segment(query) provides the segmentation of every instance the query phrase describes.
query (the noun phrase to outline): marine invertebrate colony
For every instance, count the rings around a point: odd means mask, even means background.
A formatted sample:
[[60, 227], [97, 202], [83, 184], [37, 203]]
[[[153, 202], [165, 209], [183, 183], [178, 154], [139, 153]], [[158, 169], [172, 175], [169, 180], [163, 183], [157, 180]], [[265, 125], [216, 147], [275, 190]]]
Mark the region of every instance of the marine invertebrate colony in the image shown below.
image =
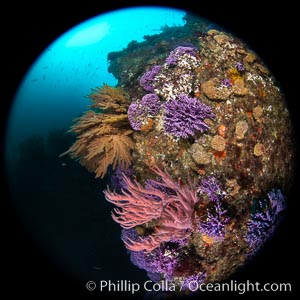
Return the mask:
[[88, 147], [88, 152], [85, 158], [88, 161], [92, 161], [96, 159], [100, 162], [98, 166], [95, 171], [97, 177], [102, 177], [106, 174], [108, 166], [111, 165], [114, 170], [118, 166], [125, 170], [130, 166], [132, 160], [130, 152], [134, 147], [134, 144], [132, 140], [128, 135], [131, 134], [131, 130], [126, 132], [122, 132], [122, 134], [105, 135], [101, 137], [93, 139], [90, 143]]
[[281, 218], [281, 214], [285, 207], [285, 199], [280, 190], [273, 190], [268, 193], [268, 200], [258, 200], [257, 206], [251, 214], [251, 217], [247, 224], [248, 231], [245, 237], [251, 248], [254, 253], [258, 251], [262, 246], [265, 241], [272, 235], [278, 224]]
[[199, 222], [198, 228], [200, 232], [210, 237], [219, 239], [220, 238], [224, 238], [225, 231], [225, 227], [229, 222], [229, 218], [225, 216], [227, 215], [227, 211], [223, 208], [221, 202], [217, 201], [214, 205], [212, 210], [207, 212], [206, 218], [205, 221], [203, 221]]
[[203, 214], [202, 219], [204, 220], [200, 220], [198, 224], [198, 230], [209, 237], [220, 239], [224, 238], [225, 230], [226, 225], [229, 223], [228, 213], [224, 207], [222, 200], [225, 194], [221, 189], [219, 185], [214, 177], [210, 176], [210, 177], [202, 179], [199, 186], [199, 190], [200, 194], [207, 196], [212, 203], [212, 207], [211, 207]]
[[188, 56], [195, 57], [196, 53], [196, 49], [192, 47], [179, 46], [173, 50], [166, 59], [165, 62], [167, 65], [172, 66], [177, 65], [179, 62], [180, 58], [184, 56]]
[[155, 116], [158, 114], [160, 107], [159, 97], [155, 94], [147, 94], [144, 96], [143, 97], [141, 101], [141, 103], [146, 109], [148, 115], [149, 113], [149, 116]]
[[103, 178], [111, 164], [114, 170], [119, 165], [124, 170], [128, 168], [131, 163], [131, 151], [135, 146], [130, 136], [132, 133], [126, 114], [129, 102], [122, 88], [114, 88], [105, 84], [100, 88], [96, 88], [89, 96], [92, 103], [90, 108], [101, 109], [101, 112], [90, 110], [83, 114], [83, 116], [75, 120], [76, 123], [71, 127], [70, 132], [77, 134], [75, 143], [64, 153], [60, 156], [70, 154], [72, 158], [76, 159], [91, 172], [95, 172], [97, 177]]
[[138, 104], [136, 103], [131, 103], [128, 109], [128, 117], [131, 127], [135, 130], [140, 130], [142, 126], [142, 120], [145, 119], [145, 116], [143, 108]]
[[[152, 226], [153, 233], [135, 241], [129, 238], [124, 241], [127, 248], [131, 250], [138, 251], [144, 250], [148, 252], [160, 246], [161, 243], [168, 242], [173, 239], [177, 240], [185, 238], [191, 234], [194, 224], [194, 215], [195, 213], [194, 206], [199, 200], [193, 187], [192, 184], [181, 186], [172, 179], [169, 174], [162, 171], [157, 167], [152, 170], [160, 177], [161, 181], [154, 181], [147, 189], [143, 187], [136, 181], [132, 181], [125, 176], [126, 188], [120, 195], [109, 190], [105, 192], [105, 198], [123, 210], [115, 209], [112, 215], [113, 219], [126, 229], [130, 229], [143, 224], [153, 221], [157, 224]], [[167, 188], [170, 193], [165, 193]]]
[[155, 77], [159, 72], [162, 66], [156, 65], [151, 70], [144, 73], [140, 80], [140, 84], [145, 90], [153, 93], [154, 92], [154, 88], [153, 83]]
[[164, 106], [165, 111], [164, 118], [164, 127], [166, 132], [181, 138], [187, 138], [190, 136], [194, 136], [197, 131], [200, 133], [209, 129], [209, 125], [205, 123], [204, 119], [213, 119], [215, 116], [210, 107], [202, 103], [196, 98], [191, 98], [186, 95], [180, 94], [177, 99], [166, 102]]
[[135, 130], [140, 130], [147, 120], [147, 118], [149, 118], [153, 117], [157, 115], [160, 109], [160, 104], [159, 97], [155, 94], [145, 94], [140, 102], [133, 102], [129, 105], [128, 112], [128, 119], [132, 128]]
[[[157, 282], [163, 276], [168, 279], [172, 279], [175, 270], [179, 262], [179, 251], [181, 247], [179, 243], [173, 242], [175, 243], [164, 244], [155, 249], [149, 253], [147, 253], [144, 251], [130, 251], [130, 258], [132, 263], [138, 267], [147, 271], [149, 276], [153, 281]], [[129, 230], [131, 231], [122, 231], [122, 239], [126, 241], [129, 236], [131, 240], [136, 240], [138, 237], [134, 229]]]

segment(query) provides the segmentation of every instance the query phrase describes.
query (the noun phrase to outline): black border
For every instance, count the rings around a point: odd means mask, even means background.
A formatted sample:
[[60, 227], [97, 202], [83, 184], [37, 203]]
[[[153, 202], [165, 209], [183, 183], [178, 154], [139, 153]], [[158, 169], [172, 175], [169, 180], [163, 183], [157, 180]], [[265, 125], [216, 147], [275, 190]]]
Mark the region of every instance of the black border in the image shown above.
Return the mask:
[[[164, 5], [187, 9], [193, 11], [233, 32], [244, 41], [259, 54], [269, 67], [277, 79], [286, 95], [295, 131], [295, 136], [299, 137], [299, 118], [297, 114], [297, 104], [299, 97], [298, 50], [295, 45], [299, 38], [296, 29], [297, 18], [293, 14], [298, 10], [289, 3], [273, 4], [264, 7], [261, 1], [224, 1], [220, 3], [199, 1], [186, 1], [117, 1], [105, 4], [101, 1], [95, 4], [74, 1], [68, 4], [41, 1], [31, 5], [27, 3], [8, 3], [2, 12], [1, 24], [4, 31], [3, 42], [1, 48], [2, 58], [1, 123], [1, 136], [4, 137], [5, 124], [10, 105], [17, 88], [25, 73], [40, 53], [53, 41], [64, 32], [80, 22], [106, 11], [118, 8], [139, 5]], [[56, 296], [91, 296], [82, 285], [61, 273], [40, 251], [25, 233], [10, 202], [4, 177], [1, 201], [3, 206], [2, 213], [2, 245], [3, 251], [1, 269], [4, 282], [2, 279], [2, 293], [7, 292], [12, 295], [35, 296], [51, 295]], [[265, 251], [258, 257], [246, 271], [242, 270], [233, 278], [252, 279], [259, 279], [267, 282], [271, 278], [278, 278], [282, 281], [288, 281], [293, 283], [293, 288], [295, 293], [297, 283], [292, 271], [297, 271], [298, 250], [295, 244], [298, 236], [297, 209], [297, 186], [299, 181], [297, 168], [295, 186], [289, 207], [288, 216], [276, 235], [268, 244]], [[1, 171], [5, 170], [1, 159]], [[101, 297], [100, 293], [94, 296]]]

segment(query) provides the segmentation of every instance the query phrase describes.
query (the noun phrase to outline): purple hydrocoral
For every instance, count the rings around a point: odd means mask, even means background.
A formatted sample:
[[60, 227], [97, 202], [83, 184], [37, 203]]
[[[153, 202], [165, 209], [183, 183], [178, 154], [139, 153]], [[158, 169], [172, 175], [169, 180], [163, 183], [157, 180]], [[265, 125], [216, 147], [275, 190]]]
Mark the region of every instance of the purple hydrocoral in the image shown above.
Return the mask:
[[170, 243], [174, 243], [174, 244], [178, 245], [178, 248], [181, 248], [187, 245], [189, 240], [186, 236], [185, 238], [181, 239], [172, 239], [171, 238]]
[[285, 208], [285, 199], [283, 195], [280, 190], [273, 190], [268, 193], [268, 200], [259, 200], [257, 209], [251, 214], [251, 218], [247, 224], [247, 233], [245, 238], [249, 245], [253, 253], [260, 249], [263, 244], [273, 233], [280, 220], [280, 214]]
[[192, 55], [190, 56], [195, 56], [196, 54], [196, 49], [192, 47], [189, 47], [179, 46], [172, 51], [171, 52], [167, 58], [166, 57], [165, 63], [171, 66], [172, 66], [176, 65], [179, 58], [185, 54]]
[[139, 237], [135, 229], [133, 228], [129, 229], [122, 229], [121, 233], [121, 237], [122, 241], [132, 240], [134, 241], [138, 241], [139, 239]]
[[279, 190], [273, 190], [267, 194], [270, 201], [271, 209], [271, 210], [273, 213], [273, 215], [277, 216], [280, 212], [284, 210], [286, 206], [285, 199], [281, 191]]
[[159, 97], [155, 94], [146, 94], [142, 99], [140, 102], [134, 102], [130, 104], [127, 112], [128, 116], [128, 119], [131, 126], [134, 130], [141, 130], [143, 124], [148, 117], [152, 117], [158, 114], [160, 107]]
[[155, 94], [147, 94], [142, 98], [141, 103], [141, 105], [146, 109], [148, 117], [149, 116], [156, 116], [158, 113], [160, 109], [160, 104], [159, 97]]
[[165, 279], [171, 279], [173, 275], [175, 269], [178, 263], [178, 252], [174, 249], [169, 248], [164, 245], [160, 246], [161, 247], [154, 249], [151, 253], [147, 253], [143, 251], [135, 252], [131, 252], [131, 259], [132, 263], [140, 268], [145, 270], [150, 273], [162, 274]]
[[272, 228], [272, 218], [269, 212], [265, 212], [257, 212], [251, 215], [251, 219], [248, 221], [247, 226], [248, 231], [246, 236], [246, 240], [253, 251], [257, 250], [261, 247], [268, 237]]
[[132, 103], [129, 105], [128, 112], [128, 119], [131, 126], [134, 130], [140, 130], [143, 124], [143, 121], [145, 117], [145, 111], [143, 107], [137, 103]]
[[[147, 271], [149, 277], [158, 279], [157, 281], [163, 276], [164, 278], [169, 280], [172, 279], [173, 273], [178, 263], [179, 252], [180, 246], [178, 243], [165, 243], [148, 253], [144, 251], [129, 251], [130, 255], [131, 262], [136, 266]], [[136, 241], [139, 239], [135, 229], [131, 229], [127, 230], [123, 229], [122, 232], [122, 240], [126, 240], [130, 239]]]
[[206, 273], [202, 272], [195, 274], [186, 277], [181, 285], [181, 289], [182, 291], [187, 290], [193, 292], [199, 289], [202, 284], [204, 284], [204, 282], [207, 276]]
[[155, 77], [159, 72], [162, 66], [156, 65], [150, 70], [145, 72], [142, 76], [140, 80], [140, 86], [144, 88], [145, 90], [150, 92], [153, 93], [154, 91], [153, 82]]
[[216, 202], [222, 199], [223, 197], [223, 192], [220, 187], [215, 178], [216, 177], [211, 176], [207, 176], [207, 177], [202, 179], [199, 186], [199, 190], [200, 194], [204, 194], [208, 196], [208, 197], [211, 201]]
[[221, 82], [221, 85], [225, 87], [227, 87], [227, 88], [232, 86], [231, 80], [226, 78], [227, 79], [223, 79]]
[[[159, 279], [160, 275], [157, 271], [156, 268], [152, 263], [152, 256], [143, 251], [140, 251], [136, 252], [128, 250], [130, 254], [130, 259], [133, 264], [138, 267], [147, 271], [149, 275], [149, 277], [155, 277]], [[139, 239], [139, 237], [135, 229], [131, 228], [133, 229], [122, 229], [121, 238], [125, 243], [128, 241], [133, 241], [137, 242]]]
[[146, 180], [145, 181], [145, 188], [146, 190], [150, 189], [150, 190], [154, 188], [162, 192], [167, 195], [176, 195], [176, 191], [175, 190], [170, 188], [166, 186], [161, 184], [161, 181], [158, 180], [148, 179]]
[[237, 62], [236, 65], [236, 69], [241, 72], [245, 70], [245, 69], [243, 64], [239, 62]]
[[111, 180], [111, 185], [117, 192], [121, 192], [122, 189], [126, 190], [127, 186], [125, 181], [124, 180], [123, 174], [124, 174], [128, 177], [131, 178], [133, 174], [133, 170], [130, 168], [123, 170], [122, 169], [119, 165], [111, 177], [110, 182]]
[[215, 118], [215, 115], [210, 107], [202, 103], [196, 98], [192, 98], [184, 94], [180, 94], [177, 99], [169, 100], [164, 106], [165, 111], [164, 118], [164, 127], [166, 132], [175, 136], [183, 138], [187, 138], [194, 135], [197, 131], [202, 132], [208, 130], [209, 126], [203, 121], [206, 119], [211, 119]]
[[212, 209], [207, 212], [206, 220], [204, 221], [200, 221], [198, 225], [198, 229], [201, 233], [214, 238], [219, 239], [223, 239], [225, 234], [225, 226], [229, 223], [229, 218], [225, 216], [227, 215], [227, 211], [223, 208], [222, 203], [218, 200], [214, 205]]
[[229, 221], [229, 218], [226, 216], [227, 212], [223, 206], [221, 201], [223, 198], [223, 194], [224, 194], [217, 181], [214, 176], [208, 176], [202, 179], [199, 186], [199, 194], [206, 195], [213, 204], [208, 210], [205, 220], [200, 220], [198, 224], [198, 228], [199, 232], [213, 238], [220, 239], [224, 238], [225, 228]]

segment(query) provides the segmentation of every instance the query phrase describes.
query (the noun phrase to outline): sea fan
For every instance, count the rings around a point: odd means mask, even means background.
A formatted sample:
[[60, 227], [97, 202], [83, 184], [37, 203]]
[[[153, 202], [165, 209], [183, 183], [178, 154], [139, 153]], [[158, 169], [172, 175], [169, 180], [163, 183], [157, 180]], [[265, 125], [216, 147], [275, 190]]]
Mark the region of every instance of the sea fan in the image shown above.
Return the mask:
[[88, 145], [87, 149], [88, 153], [85, 157], [86, 160], [91, 162], [95, 165], [95, 169], [96, 177], [100, 177], [103, 178], [107, 171], [108, 166], [112, 165], [114, 171], [118, 165], [124, 170], [130, 166], [132, 158], [131, 155], [131, 151], [135, 145], [131, 138], [127, 136], [127, 132], [122, 134], [110, 135], [106, 135], [95, 139]]
[[74, 159], [78, 159], [81, 165], [85, 167], [91, 172], [95, 172], [97, 177], [103, 178], [107, 171], [109, 164], [115, 169], [119, 165], [122, 170], [127, 169], [131, 163], [131, 151], [135, 145], [130, 135], [133, 131], [131, 129], [126, 112], [128, 108], [129, 102], [122, 88], [115, 88], [104, 84], [101, 88], [96, 88], [89, 96], [92, 101], [91, 107], [95, 109], [102, 109], [101, 113], [93, 110], [89, 110], [79, 118], [75, 119], [75, 123], [69, 131], [77, 135], [76, 140], [72, 146], [65, 152], [60, 155], [61, 156], [68, 154]]
[[87, 96], [90, 98], [92, 103], [91, 108], [98, 108], [102, 110], [106, 113], [126, 113], [128, 106], [130, 101], [129, 101], [125, 92], [122, 87], [112, 87], [104, 83], [103, 86], [92, 89], [92, 93]]
[[132, 180], [124, 175], [127, 187], [123, 193], [119, 194], [109, 190], [105, 191], [105, 196], [107, 200], [123, 210], [117, 209], [116, 208], [112, 218], [124, 228], [129, 229], [134, 227], [154, 220], [156, 225], [152, 228], [153, 233], [144, 237], [140, 237], [137, 241], [129, 238], [124, 242], [128, 249], [134, 251], [146, 251], [147, 253], [160, 246], [161, 243], [173, 240], [180, 240], [190, 236], [194, 225], [195, 212], [194, 208], [199, 199], [194, 185], [191, 183], [183, 186], [174, 181], [170, 175], [156, 167], [152, 169], [161, 179], [160, 181], [152, 180], [152, 184], [144, 187], [137, 182]]

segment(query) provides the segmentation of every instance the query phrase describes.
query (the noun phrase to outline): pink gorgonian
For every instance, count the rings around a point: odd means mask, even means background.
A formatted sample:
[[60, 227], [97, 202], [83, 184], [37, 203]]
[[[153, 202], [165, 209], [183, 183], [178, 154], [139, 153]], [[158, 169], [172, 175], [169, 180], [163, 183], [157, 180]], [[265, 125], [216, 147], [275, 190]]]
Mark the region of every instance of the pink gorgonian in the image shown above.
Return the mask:
[[128, 229], [155, 220], [155, 225], [151, 234], [146, 236], [141, 236], [136, 240], [132, 240], [128, 238], [124, 241], [126, 247], [133, 251], [144, 251], [149, 252], [158, 247], [161, 243], [188, 237], [191, 233], [194, 226], [195, 212], [194, 207], [199, 200], [197, 196], [197, 192], [194, 184], [190, 182], [185, 185], [181, 185], [172, 178], [168, 173], [161, 170], [157, 167], [152, 169], [156, 175], [160, 176], [160, 180], [152, 180], [152, 184], [145, 188], [135, 180], [133, 181], [125, 175], [123, 175], [128, 188], [120, 194], [108, 190], [104, 192], [107, 200], [120, 208], [115, 208], [112, 214], [113, 219], [120, 224], [123, 228]]

